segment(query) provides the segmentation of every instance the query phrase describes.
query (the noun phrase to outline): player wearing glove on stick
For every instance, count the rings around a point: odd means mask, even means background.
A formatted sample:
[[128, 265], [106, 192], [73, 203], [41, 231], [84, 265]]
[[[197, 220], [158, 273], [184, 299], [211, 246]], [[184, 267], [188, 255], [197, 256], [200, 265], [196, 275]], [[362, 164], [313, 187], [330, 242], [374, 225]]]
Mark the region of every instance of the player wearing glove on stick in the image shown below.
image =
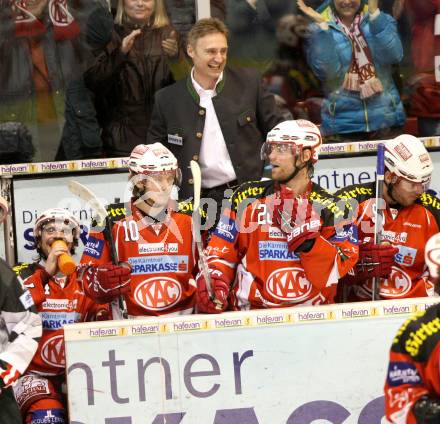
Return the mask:
[[[423, 312], [417, 313], [402, 325], [393, 341], [391, 349], [387, 378], [385, 384], [385, 411], [388, 422], [395, 424], [405, 423], [410, 424], [436, 424], [440, 422], [440, 373], [439, 369], [440, 357], [440, 304], [435, 304]], [[439, 294], [440, 272], [440, 233], [434, 235], [428, 240], [425, 250], [425, 261], [430, 273], [428, 278]]]
[[[338, 279], [354, 266], [358, 256], [356, 231], [350, 220], [350, 211], [345, 201], [339, 201], [311, 180], [321, 142], [320, 130], [311, 122], [303, 120], [281, 122], [270, 131], [262, 148], [262, 159], [268, 159], [272, 167], [272, 180], [251, 182], [241, 185], [232, 196], [230, 207], [224, 211], [206, 250], [213, 286], [217, 297], [228, 298], [229, 305], [224, 304], [224, 309], [240, 310], [296, 306], [302, 304], [316, 304], [333, 303]], [[213, 303], [206, 295], [204, 275], [198, 275], [198, 310], [202, 312], [219, 312], [213, 307]]]
[[108, 301], [124, 293], [129, 317], [168, 315], [175, 314], [191, 314], [194, 308], [195, 286], [193, 274], [196, 261], [192, 230], [192, 204], [185, 202], [179, 203], [171, 199], [172, 187], [180, 183], [180, 170], [173, 154], [159, 142], [149, 145], [139, 145], [134, 148], [129, 158], [130, 190], [131, 198], [128, 203], [112, 204], [108, 209], [115, 248], [120, 263], [128, 265], [112, 265], [110, 261], [111, 255], [111, 247], [102, 232], [91, 230], [81, 261], [84, 265], [83, 281], [88, 293], [99, 301]]
[[440, 200], [432, 194], [426, 192], [430, 182], [433, 166], [429, 154], [421, 141], [410, 135], [405, 134], [385, 142], [385, 166], [383, 204], [384, 221], [381, 236], [383, 244], [373, 244], [374, 226], [375, 183], [359, 184], [344, 188], [334, 194], [353, 203], [353, 208], [356, 208], [357, 224], [359, 231], [359, 262], [342, 283], [350, 285], [351, 289], [350, 300], [371, 300], [373, 277], [380, 277], [379, 294], [381, 299], [417, 297], [434, 295], [434, 289], [429, 280], [424, 260], [424, 248], [428, 239], [440, 230], [440, 212], [436, 205], [440, 204]]
[[108, 318], [108, 307], [98, 305], [85, 294], [74, 264], [72, 269], [65, 268], [65, 263], [72, 260], [69, 256], [74, 254], [75, 248], [78, 244], [80, 229], [78, 221], [69, 211], [59, 208], [45, 210], [37, 219], [34, 228], [34, 237], [39, 259], [31, 264], [20, 264], [14, 268], [22, 285], [28, 289], [43, 324], [43, 332], [37, 351], [25, 373], [17, 382], [13, 388], [16, 399], [26, 423], [43, 422], [46, 416], [54, 417], [57, 423], [67, 423], [65, 397], [62, 388], [65, 381], [65, 367], [63, 329], [64, 324], [104, 319]]

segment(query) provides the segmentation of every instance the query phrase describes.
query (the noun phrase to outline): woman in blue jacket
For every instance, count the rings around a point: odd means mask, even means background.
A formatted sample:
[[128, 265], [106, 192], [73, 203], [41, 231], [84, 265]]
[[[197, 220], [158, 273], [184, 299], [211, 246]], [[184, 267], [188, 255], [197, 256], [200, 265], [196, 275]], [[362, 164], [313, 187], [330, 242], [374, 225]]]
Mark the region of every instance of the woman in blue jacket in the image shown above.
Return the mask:
[[315, 22], [310, 26], [310, 34], [306, 42], [307, 61], [318, 78], [322, 81], [326, 96], [321, 109], [321, 130], [324, 135], [340, 135], [344, 138], [377, 138], [388, 137], [400, 130], [405, 121], [405, 115], [399, 94], [392, 78], [392, 65], [400, 62], [404, 55], [395, 20], [378, 9], [378, 0], [368, 0], [368, 6], [361, 0], [326, 0], [317, 11], [305, 5], [303, 0], [298, 0], [298, 7]]

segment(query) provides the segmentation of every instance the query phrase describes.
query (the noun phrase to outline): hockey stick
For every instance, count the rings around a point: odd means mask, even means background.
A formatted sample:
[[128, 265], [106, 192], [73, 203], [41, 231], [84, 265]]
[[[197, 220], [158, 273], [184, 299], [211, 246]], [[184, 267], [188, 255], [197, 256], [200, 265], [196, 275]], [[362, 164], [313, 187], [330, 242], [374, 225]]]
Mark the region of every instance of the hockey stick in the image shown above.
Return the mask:
[[[76, 196], [90, 205], [95, 212], [99, 220], [99, 224], [105, 222], [103, 230], [105, 240], [108, 242], [110, 249], [110, 257], [113, 264], [118, 265], [119, 261], [111, 228], [111, 221], [106, 209], [102, 203], [92, 191], [87, 187], [76, 181], [71, 180], [68, 185], [69, 191]], [[126, 302], [123, 296], [118, 296], [118, 302], [119, 308], [124, 319], [128, 317]]]
[[[384, 177], [384, 156], [385, 146], [383, 143], [379, 143], [377, 146], [376, 185], [376, 196], [374, 218], [375, 218], [374, 233], [374, 244], [381, 244], [381, 237], [383, 226], [383, 209], [381, 209], [383, 199]], [[380, 279], [379, 277], [375, 277], [373, 281], [372, 296], [372, 300], [379, 300]]]
[[205, 279], [206, 285], [210, 300], [215, 304], [215, 308], [220, 311], [223, 307], [222, 303], [215, 295], [215, 293], [212, 288], [212, 284], [208, 266], [206, 257], [203, 251], [200, 223], [201, 219], [199, 207], [200, 207], [201, 183], [201, 171], [199, 165], [196, 161], [191, 160], [190, 165], [194, 186], [193, 213], [193, 236], [196, 243], [197, 249], [199, 256], [199, 265]]

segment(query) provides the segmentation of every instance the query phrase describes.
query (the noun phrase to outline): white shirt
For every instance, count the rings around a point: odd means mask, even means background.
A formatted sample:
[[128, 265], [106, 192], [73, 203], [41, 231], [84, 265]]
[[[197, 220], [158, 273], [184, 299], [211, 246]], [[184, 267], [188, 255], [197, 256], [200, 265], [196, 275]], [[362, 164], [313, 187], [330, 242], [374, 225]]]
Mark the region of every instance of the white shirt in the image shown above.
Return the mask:
[[[218, 120], [213, 104], [212, 99], [216, 94], [216, 90], [206, 90], [200, 86], [194, 78], [194, 67], [191, 72], [192, 83], [200, 99], [199, 105], [205, 109], [205, 122], [199, 157], [199, 161], [202, 177], [202, 188], [210, 188], [225, 184], [236, 179], [236, 175], [227, 148]], [[216, 83], [215, 88], [223, 77], [223, 72]]]

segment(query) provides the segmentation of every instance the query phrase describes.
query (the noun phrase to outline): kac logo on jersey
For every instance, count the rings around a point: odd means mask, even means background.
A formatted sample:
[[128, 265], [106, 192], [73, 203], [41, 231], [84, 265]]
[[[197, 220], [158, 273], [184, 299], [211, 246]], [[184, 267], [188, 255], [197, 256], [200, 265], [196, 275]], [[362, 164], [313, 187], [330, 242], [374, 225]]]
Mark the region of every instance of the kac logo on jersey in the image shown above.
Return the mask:
[[[379, 292], [381, 297], [388, 298], [397, 298], [405, 296], [410, 290], [412, 286], [412, 282], [410, 276], [402, 270], [396, 266], [392, 266], [392, 270], [390, 276], [386, 279], [380, 279], [380, 288]], [[373, 293], [372, 292], [373, 279], [369, 279], [363, 287], [367, 292], [369, 294]]]
[[53, 337], [47, 340], [42, 347], [41, 352], [41, 356], [44, 362], [52, 366], [61, 368], [65, 368], [65, 358], [64, 341], [64, 337], [62, 334]]
[[304, 271], [302, 268], [292, 267], [287, 268], [282, 268], [272, 272], [266, 282], [266, 290], [269, 295], [278, 300], [298, 302], [308, 297], [312, 290], [312, 285], [307, 279]]
[[158, 311], [170, 308], [179, 302], [182, 294], [181, 286], [179, 282], [169, 277], [154, 277], [144, 281], [137, 286], [134, 292], [134, 298], [139, 305], [145, 309]]
[[236, 222], [223, 214], [220, 219], [214, 232], [215, 235], [229, 242], [233, 243], [235, 241], [238, 232], [235, 223]]
[[95, 258], [98, 259], [101, 257], [103, 251], [104, 245], [104, 240], [99, 240], [92, 236], [88, 236], [88, 240], [83, 253], [87, 255]]

